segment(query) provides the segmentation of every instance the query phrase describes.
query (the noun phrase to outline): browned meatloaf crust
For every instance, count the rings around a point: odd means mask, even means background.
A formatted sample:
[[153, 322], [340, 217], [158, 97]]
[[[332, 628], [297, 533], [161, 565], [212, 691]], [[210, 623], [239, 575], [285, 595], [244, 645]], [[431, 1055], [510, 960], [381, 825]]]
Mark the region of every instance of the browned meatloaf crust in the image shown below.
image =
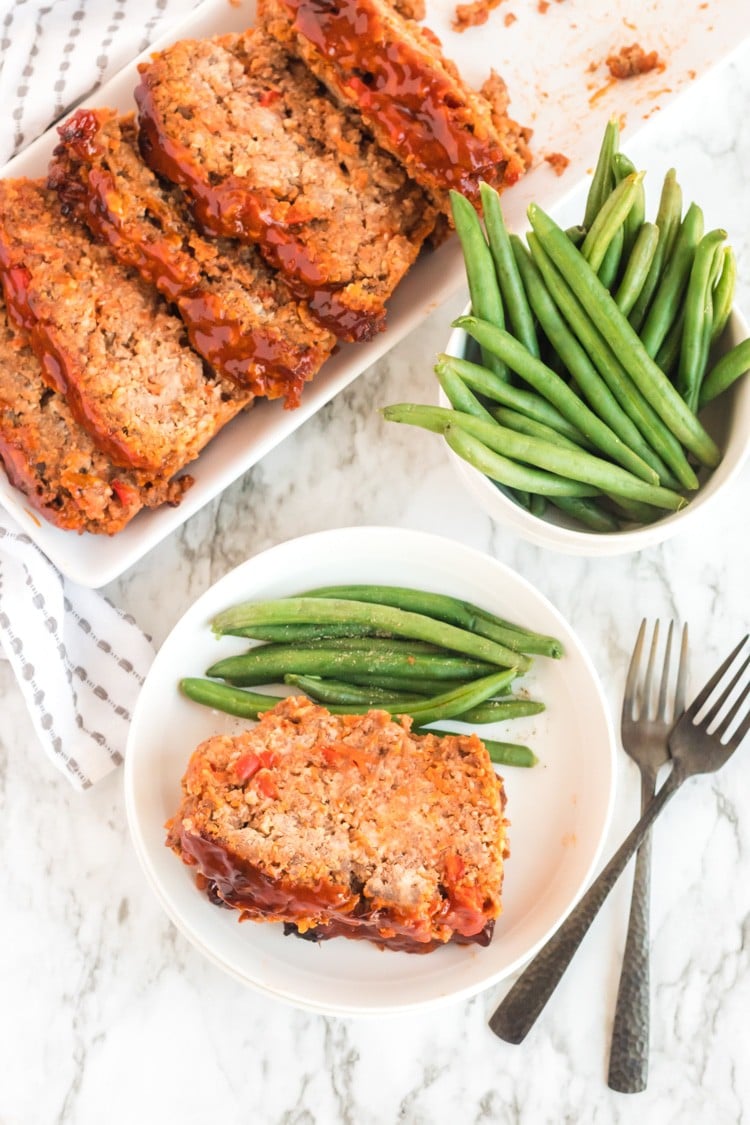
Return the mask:
[[158, 292], [113, 259], [107, 249], [94, 243], [85, 228], [62, 217], [57, 197], [39, 181], [0, 179], [0, 270], [10, 318], [27, 333], [50, 385], [64, 394], [75, 416], [114, 462], [169, 477], [193, 458], [222, 425], [253, 399], [250, 393], [216, 377], [186, 343], [183, 321], [170, 313]]
[[112, 534], [122, 529], [140, 509], [165, 503], [176, 504], [192, 480], [188, 476], [172, 481], [127, 469], [116, 469], [74, 419], [64, 398], [45, 383], [39, 362], [32, 351], [10, 325], [4, 305], [0, 301], [0, 456], [10, 482], [24, 494], [31, 505], [52, 523], [67, 530]]
[[527, 141], [530, 133], [507, 116], [507, 94], [495, 75], [488, 87], [478, 94], [465, 85], [452, 61], [445, 59], [435, 36], [412, 20], [406, 19], [386, 0], [258, 0], [260, 26], [299, 55], [339, 101], [356, 109], [383, 148], [395, 155], [404, 164], [410, 176], [425, 187], [443, 208], [448, 208], [448, 189], [455, 189], [477, 202], [482, 179], [499, 189], [515, 183], [530, 162]]
[[267, 712], [256, 727], [235, 737], [218, 735], [201, 744], [193, 754], [182, 782], [182, 805], [167, 826], [167, 844], [188, 864], [194, 866], [209, 897], [240, 910], [240, 920], [280, 921], [303, 936], [365, 938], [383, 946], [424, 953], [450, 941], [487, 943], [500, 910], [504, 859], [507, 854], [502, 783], [494, 772], [486, 749], [477, 736], [415, 735], [384, 712], [338, 717], [303, 697], [289, 697]]
[[215, 369], [262, 397], [284, 397], [289, 408], [297, 405], [305, 381], [313, 377], [334, 347], [335, 337], [315, 323], [306, 306], [292, 295], [278, 273], [267, 266], [255, 247], [228, 240], [210, 241], [200, 235], [192, 223], [182, 191], [159, 180], [139, 157], [134, 117], [119, 118], [109, 109], [81, 109], [59, 128], [61, 140], [51, 165], [49, 183], [63, 198], [63, 209], [84, 220], [93, 233], [107, 243], [122, 264], [133, 266], [175, 304], [187, 327], [190, 343]]
[[244, 34], [206, 40], [178, 42], [141, 66], [141, 82], [135, 94], [139, 109], [141, 151], [153, 170], [184, 188], [191, 197], [193, 215], [202, 229], [210, 234], [257, 242], [269, 263], [282, 271], [297, 294], [308, 299], [315, 318], [342, 339], [364, 340], [384, 326], [385, 303], [416, 257], [436, 218], [435, 209], [394, 158], [380, 150], [353, 113], [340, 109], [305, 65], [254, 28]]

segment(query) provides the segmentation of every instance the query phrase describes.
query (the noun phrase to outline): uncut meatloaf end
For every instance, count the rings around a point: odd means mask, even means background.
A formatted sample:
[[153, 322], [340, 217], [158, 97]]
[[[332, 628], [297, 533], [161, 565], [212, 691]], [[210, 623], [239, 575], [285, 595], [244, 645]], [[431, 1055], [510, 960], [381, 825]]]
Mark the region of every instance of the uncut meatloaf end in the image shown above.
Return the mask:
[[106, 248], [95, 243], [85, 228], [62, 215], [57, 197], [40, 181], [24, 179], [0, 179], [0, 272], [10, 320], [25, 332], [42, 365], [47, 382], [65, 396], [77, 420], [115, 464], [170, 477], [192, 460], [224, 424], [252, 401], [252, 394], [216, 376], [188, 345], [182, 319], [170, 313], [158, 291], [115, 260]]
[[9, 323], [4, 305], [0, 301], [0, 457], [9, 480], [48, 521], [62, 529], [110, 535], [120, 531], [143, 507], [155, 507], [165, 503], [175, 506], [192, 481], [187, 475], [171, 481], [141, 472], [115, 468], [73, 417], [64, 398], [45, 383], [37, 357]]
[[486, 181], [499, 190], [514, 184], [530, 164], [529, 131], [507, 116], [507, 94], [498, 100], [497, 75], [479, 93], [467, 87], [453, 62], [445, 58], [435, 34], [404, 17], [389, 0], [258, 0], [259, 25], [300, 57], [341, 103], [356, 109], [381, 146], [403, 162], [410, 176], [423, 186], [446, 212], [449, 208], [449, 189], [456, 189], [478, 205], [480, 181]]
[[304, 383], [313, 377], [334, 348], [335, 337], [315, 322], [305, 304], [293, 296], [278, 272], [269, 267], [254, 246], [226, 239], [210, 240], [201, 235], [193, 224], [183, 192], [159, 179], [140, 158], [134, 115], [120, 118], [109, 109], [79, 109], [58, 130], [61, 139], [49, 169], [49, 184], [63, 200], [63, 211], [83, 221], [97, 238], [106, 243], [122, 264], [133, 267], [175, 305], [185, 323], [191, 345], [217, 371], [249, 389], [256, 396], [285, 399], [287, 407], [297, 406]]
[[507, 855], [504, 789], [478, 736], [411, 734], [407, 718], [400, 722], [377, 710], [364, 715], [336, 716], [304, 697], [288, 697], [264, 714], [257, 726], [236, 736], [218, 735], [203, 742], [192, 755], [182, 782], [182, 804], [167, 825], [167, 845], [197, 872], [198, 884], [213, 901], [238, 909], [241, 920], [284, 922], [286, 929], [317, 940], [337, 936], [364, 938], [384, 947], [425, 953], [449, 942], [487, 944], [500, 909], [504, 859]]
[[296, 294], [307, 301], [316, 320], [343, 340], [366, 340], [385, 326], [386, 302], [434, 228], [437, 211], [420, 187], [411, 181], [398, 161], [378, 147], [355, 113], [341, 108], [301, 61], [255, 28], [245, 33], [204, 40], [181, 40], [140, 66], [141, 81], [136, 91], [141, 152], [155, 172], [183, 188], [191, 200], [191, 211], [199, 226], [210, 235], [255, 242], [270, 265], [280, 270]]

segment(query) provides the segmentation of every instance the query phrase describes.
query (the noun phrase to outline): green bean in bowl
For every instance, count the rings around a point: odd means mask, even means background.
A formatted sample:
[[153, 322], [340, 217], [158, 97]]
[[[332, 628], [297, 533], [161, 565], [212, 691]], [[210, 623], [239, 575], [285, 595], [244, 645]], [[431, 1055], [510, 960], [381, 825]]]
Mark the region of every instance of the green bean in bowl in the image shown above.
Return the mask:
[[506, 228], [500, 196], [485, 184], [481, 189], [482, 216], [458, 193], [452, 196], [454, 222], [464, 255], [470, 301], [434, 366], [439, 388], [439, 404], [394, 403], [381, 410], [386, 421], [416, 426], [441, 436], [465, 484], [492, 517], [536, 544], [574, 554], [613, 555], [641, 549], [682, 531], [737, 477], [750, 448], [750, 329], [733, 303], [738, 264], [724, 228], [708, 229], [700, 204], [685, 199], [674, 168], [662, 178], [655, 214], [649, 217], [644, 187], [645, 175], [619, 149], [619, 127], [614, 119], [607, 126], [579, 224], [565, 229], [534, 202], [528, 208], [529, 228], [524, 237]]
[[494, 763], [530, 767], [538, 761], [532, 748], [524, 743], [484, 738], [483, 728], [542, 713], [545, 701], [532, 698], [523, 686], [523, 677], [540, 657], [555, 660], [564, 657], [560, 641], [499, 617], [477, 605], [443, 594], [402, 586], [350, 585], [318, 588], [295, 596], [234, 604], [215, 616], [211, 626], [218, 637], [247, 638], [247, 651], [219, 657], [206, 671], [204, 677], [185, 677], [179, 682], [182, 693], [194, 702], [241, 718], [256, 719], [276, 704], [281, 694], [304, 694], [336, 714], [363, 714], [374, 708], [396, 716], [408, 716], [416, 729], [447, 733], [446, 722], [469, 724], [483, 740]]

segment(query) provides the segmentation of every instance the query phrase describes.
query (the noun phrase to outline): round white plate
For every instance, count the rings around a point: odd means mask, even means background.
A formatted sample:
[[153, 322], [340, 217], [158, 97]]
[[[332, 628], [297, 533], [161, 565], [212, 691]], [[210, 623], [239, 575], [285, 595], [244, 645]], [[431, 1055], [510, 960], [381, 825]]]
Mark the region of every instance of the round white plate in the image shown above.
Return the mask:
[[[384, 1014], [427, 1006], [477, 993], [518, 968], [553, 932], [583, 892], [593, 872], [609, 822], [614, 786], [614, 739], [598, 677], [574, 632], [557, 611], [525, 580], [491, 558], [449, 539], [413, 531], [388, 528], [351, 528], [314, 534], [281, 544], [241, 564], [207, 591], [180, 620], [158, 653], [137, 703], [128, 744], [125, 773], [126, 808], [134, 845], [147, 876], [174, 924], [209, 958], [242, 981], [266, 993], [317, 1011], [342, 1015]], [[408, 585], [460, 596], [563, 642], [567, 654], [560, 660], [537, 658], [523, 684], [548, 706], [543, 714], [485, 729], [486, 736], [530, 743], [541, 760], [532, 770], [505, 768], [511, 852], [506, 867], [503, 911], [490, 946], [447, 946], [424, 956], [383, 950], [363, 941], [336, 939], [318, 945], [283, 936], [281, 924], [238, 923], [236, 914], [212, 905], [196, 888], [192, 871], [164, 846], [164, 823], [179, 807], [181, 778], [193, 748], [210, 734], [239, 730], [245, 723], [182, 698], [176, 683], [182, 675], [201, 675], [219, 656], [242, 650], [247, 642], [212, 635], [209, 622], [217, 612], [238, 601], [291, 595], [319, 585], [347, 582]]]

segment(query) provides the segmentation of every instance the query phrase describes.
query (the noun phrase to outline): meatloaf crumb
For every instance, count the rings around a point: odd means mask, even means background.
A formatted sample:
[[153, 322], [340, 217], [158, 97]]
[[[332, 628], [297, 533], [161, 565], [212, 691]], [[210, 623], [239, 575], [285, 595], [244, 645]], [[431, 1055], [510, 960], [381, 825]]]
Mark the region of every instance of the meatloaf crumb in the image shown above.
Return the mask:
[[74, 419], [64, 398], [45, 384], [39, 361], [20, 335], [10, 326], [4, 305], [0, 301], [0, 457], [10, 481], [46, 519], [61, 528], [83, 532], [112, 534], [122, 529], [141, 508], [177, 503], [192, 479], [186, 476], [173, 481], [126, 469], [116, 469]]
[[167, 845], [200, 874], [200, 887], [240, 912], [240, 919], [283, 922], [301, 935], [363, 937], [382, 946], [423, 953], [449, 941], [487, 943], [500, 908], [505, 855], [504, 786], [494, 772], [486, 749], [477, 736], [411, 735], [408, 718], [399, 723], [383, 712], [338, 717], [303, 697], [288, 697], [266, 713], [256, 727], [235, 737], [220, 735], [203, 742], [192, 755], [183, 779], [181, 805], [167, 826]]
[[545, 154], [544, 159], [551, 167], [557, 176], [561, 176], [570, 164], [570, 159], [562, 153], [556, 152]]
[[467, 88], [453, 63], [442, 55], [438, 39], [422, 26], [402, 18], [387, 0], [343, 0], [325, 5], [313, 0], [260, 0], [258, 12], [262, 27], [297, 53], [340, 101], [356, 108], [382, 147], [393, 153], [445, 211], [449, 210], [449, 189], [454, 188], [477, 202], [482, 179], [499, 189], [515, 183], [529, 163], [528, 132], [508, 117], [494, 115], [483, 96]]
[[622, 48], [619, 51], [608, 56], [605, 61], [612, 77], [619, 79], [627, 79], [657, 69], [664, 70], [665, 65], [656, 51], [645, 52], [640, 44], [636, 43]]
[[315, 319], [343, 339], [365, 340], [384, 326], [385, 302], [417, 256], [422, 243], [435, 225], [436, 211], [394, 158], [378, 148], [355, 114], [341, 109], [303, 64], [255, 28], [243, 34], [199, 41], [183, 40], [154, 56], [151, 62], [143, 65], [136, 98], [139, 108], [141, 150], [147, 162], [159, 174], [181, 186], [191, 197], [193, 216], [206, 233], [256, 242], [271, 265], [281, 270], [296, 293], [309, 301]]
[[50, 385], [65, 395], [75, 417], [115, 463], [170, 477], [194, 457], [222, 425], [253, 400], [250, 393], [216, 377], [186, 343], [183, 321], [171, 314], [157, 291], [113, 259], [106, 247], [93, 243], [86, 229], [62, 216], [57, 198], [41, 181], [0, 179], [0, 271], [10, 318], [26, 332]]
[[78, 110], [59, 130], [61, 139], [50, 168], [49, 183], [63, 199], [63, 210], [83, 220], [94, 234], [107, 243], [121, 263], [134, 267], [176, 305], [186, 325], [191, 345], [208, 361], [212, 368], [251, 390], [256, 396], [285, 397], [287, 406], [296, 406], [304, 383], [313, 376], [335, 346], [335, 336], [317, 326], [305, 305], [292, 295], [280, 276], [267, 266], [255, 247], [228, 240], [210, 241], [200, 235], [192, 222], [182, 190], [164, 184], [140, 159], [134, 117], [119, 118], [110, 110]]
[[482, 25], [486, 23], [492, 10], [499, 6], [502, 0], [471, 0], [473, 2], [457, 4], [451, 27], [458, 32], [463, 32], [469, 28]]

